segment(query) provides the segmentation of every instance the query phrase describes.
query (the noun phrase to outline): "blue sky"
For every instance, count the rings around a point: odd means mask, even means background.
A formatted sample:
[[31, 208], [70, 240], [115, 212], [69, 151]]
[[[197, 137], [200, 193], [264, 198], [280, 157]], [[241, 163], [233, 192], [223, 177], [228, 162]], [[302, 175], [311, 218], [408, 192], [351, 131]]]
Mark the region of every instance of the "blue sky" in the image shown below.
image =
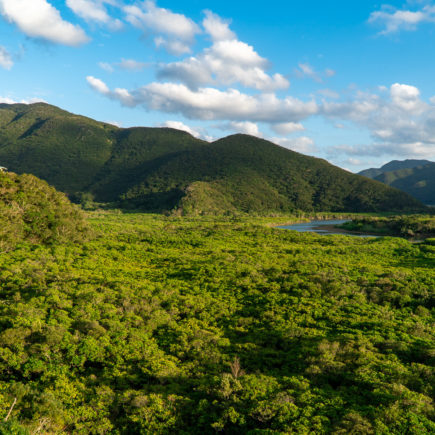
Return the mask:
[[176, 1], [92, 0], [0, 0], [0, 103], [45, 101], [69, 111], [122, 126], [167, 126], [184, 129], [201, 138], [211, 140], [237, 132], [261, 136], [293, 150], [323, 158], [352, 171], [380, 165], [393, 159], [418, 158], [435, 159], [435, 58], [432, 48], [435, 44], [435, 2], [416, 0], [381, 3], [367, 0], [362, 2], [306, 0], [302, 2], [278, 0], [244, 2], [195, 0]]

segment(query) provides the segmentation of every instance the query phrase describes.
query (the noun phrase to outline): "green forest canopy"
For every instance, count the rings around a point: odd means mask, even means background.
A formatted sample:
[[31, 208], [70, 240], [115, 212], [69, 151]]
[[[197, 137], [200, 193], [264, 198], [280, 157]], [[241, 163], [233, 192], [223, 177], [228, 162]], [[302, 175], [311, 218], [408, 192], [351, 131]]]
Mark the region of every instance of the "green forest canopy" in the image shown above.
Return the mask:
[[0, 420], [4, 419], [16, 399], [11, 418], [0, 426], [3, 433], [34, 433], [35, 429], [47, 433], [138, 433], [149, 434], [196, 433], [259, 434], [310, 433], [411, 434], [434, 433], [435, 359], [434, 313], [435, 302], [435, 246], [430, 242], [415, 245], [401, 238], [365, 239], [342, 236], [321, 236], [265, 227], [265, 223], [284, 223], [272, 218], [194, 218], [108, 212], [94, 212], [90, 215], [95, 237], [88, 242], [42, 245], [26, 242], [0, 258]]

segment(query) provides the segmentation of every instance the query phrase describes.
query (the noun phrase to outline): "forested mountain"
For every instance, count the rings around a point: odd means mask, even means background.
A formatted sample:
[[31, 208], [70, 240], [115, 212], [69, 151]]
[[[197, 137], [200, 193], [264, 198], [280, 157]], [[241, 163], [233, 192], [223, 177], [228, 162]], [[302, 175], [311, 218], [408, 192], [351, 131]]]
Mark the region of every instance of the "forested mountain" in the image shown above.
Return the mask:
[[419, 166], [423, 166], [427, 164], [432, 163], [428, 160], [407, 159], [402, 161], [396, 160], [391, 161], [379, 168], [372, 168], [361, 171], [357, 174], [365, 176], [369, 178], [375, 178], [379, 175], [383, 173], [393, 171], [405, 169], [411, 169]]
[[[431, 162], [426, 160], [407, 160], [403, 161], [393, 161], [385, 165], [379, 169], [369, 169], [358, 173], [369, 177], [401, 190], [413, 196], [426, 204], [435, 205], [435, 162]], [[373, 171], [381, 171], [378, 173]]]
[[44, 103], [28, 105], [0, 105], [0, 164], [18, 173], [28, 172], [44, 179], [73, 198], [80, 198], [82, 193], [92, 194], [98, 202], [111, 202], [124, 206], [156, 211], [180, 209], [187, 213], [220, 213], [230, 211], [258, 212], [302, 210], [347, 211], [376, 211], [421, 209], [421, 204], [409, 196], [382, 184], [347, 172], [320, 159], [305, 156], [261, 139], [245, 135], [235, 135], [210, 143], [195, 138], [185, 132], [164, 128], [135, 128], [123, 129], [69, 113]]

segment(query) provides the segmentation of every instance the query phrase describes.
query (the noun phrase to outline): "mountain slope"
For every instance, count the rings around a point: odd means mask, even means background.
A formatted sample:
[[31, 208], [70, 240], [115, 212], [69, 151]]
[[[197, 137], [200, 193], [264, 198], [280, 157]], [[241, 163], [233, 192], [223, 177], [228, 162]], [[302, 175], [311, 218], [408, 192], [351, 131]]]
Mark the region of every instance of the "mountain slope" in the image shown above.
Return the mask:
[[82, 190], [92, 181], [96, 173], [111, 155], [116, 127], [80, 116], [74, 115], [44, 103], [39, 103], [30, 105], [18, 104], [12, 105], [0, 104], [0, 163], [16, 172], [32, 173], [54, 185], [57, 189], [70, 193]]
[[208, 183], [207, 188], [217, 196], [224, 196], [234, 209], [246, 211], [291, 210], [297, 209], [308, 210], [348, 210], [358, 211], [404, 209], [417, 206], [417, 202], [397, 191], [386, 188], [381, 184], [349, 173], [334, 166], [323, 160], [307, 156], [285, 149], [265, 140], [245, 135], [237, 134], [199, 148], [181, 153], [152, 172], [143, 181], [125, 194], [126, 200], [146, 203], [148, 195], [152, 193], [152, 186], [159, 186], [159, 190], [167, 192], [190, 186], [190, 196], [200, 188], [197, 182]]
[[375, 179], [398, 189], [405, 191], [426, 204], [435, 205], [435, 163], [430, 163], [423, 166], [416, 167], [411, 169], [405, 169], [394, 171], [386, 172], [376, 177]]
[[[379, 169], [371, 169], [360, 172], [359, 174], [369, 177], [401, 190], [411, 195], [426, 204], [435, 205], [435, 163], [425, 160], [406, 160], [404, 161], [393, 161], [385, 165]], [[380, 171], [378, 174], [372, 171]]]
[[433, 162], [426, 160], [407, 159], [402, 161], [394, 160], [387, 163], [380, 168], [372, 168], [361, 171], [358, 174], [374, 179], [381, 174], [386, 172], [399, 170], [406, 169], [410, 169], [428, 164]]
[[92, 193], [97, 201], [118, 203], [122, 206], [156, 211], [179, 209], [191, 213], [222, 213], [228, 211], [261, 212], [300, 210], [362, 211], [417, 210], [423, 206], [409, 196], [375, 181], [355, 175], [334, 166], [323, 160], [302, 155], [261, 139], [245, 135], [235, 135], [210, 143], [197, 139], [182, 131], [164, 128], [135, 128], [123, 129], [69, 113], [47, 104], [40, 103], [32, 105], [0, 105], [0, 164], [16, 172], [31, 172], [72, 196], [80, 192]]
[[14, 248], [18, 244], [24, 241], [43, 244], [61, 243], [69, 241], [82, 241], [86, 236], [88, 231], [84, 216], [77, 206], [71, 204], [64, 194], [58, 192], [44, 181], [27, 174], [21, 175], [0, 172], [0, 252]]

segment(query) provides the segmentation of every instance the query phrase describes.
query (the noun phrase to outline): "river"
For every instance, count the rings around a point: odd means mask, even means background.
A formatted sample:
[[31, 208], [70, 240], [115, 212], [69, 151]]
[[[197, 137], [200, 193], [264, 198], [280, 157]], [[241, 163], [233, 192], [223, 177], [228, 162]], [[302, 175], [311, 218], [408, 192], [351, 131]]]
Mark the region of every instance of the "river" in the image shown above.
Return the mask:
[[292, 230], [300, 232], [312, 232], [323, 235], [346, 235], [360, 237], [379, 237], [378, 235], [360, 234], [352, 233], [345, 230], [344, 229], [334, 228], [335, 226], [351, 221], [349, 220], [316, 220], [311, 222], [299, 223], [290, 225], [282, 226], [278, 226], [277, 228]]

